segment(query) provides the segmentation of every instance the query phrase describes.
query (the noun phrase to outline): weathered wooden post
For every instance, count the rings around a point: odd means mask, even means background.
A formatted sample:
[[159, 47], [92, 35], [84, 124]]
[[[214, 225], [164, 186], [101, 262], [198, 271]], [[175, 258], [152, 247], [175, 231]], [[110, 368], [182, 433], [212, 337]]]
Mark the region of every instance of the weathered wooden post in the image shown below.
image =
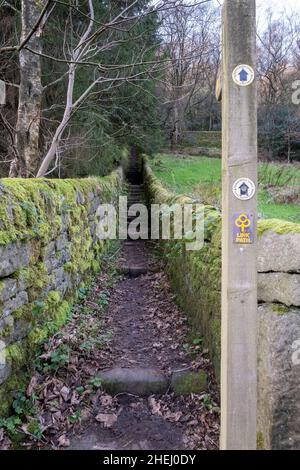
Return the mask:
[[256, 195], [257, 177], [257, 93], [255, 76], [256, 56], [256, 0], [225, 0], [223, 7], [222, 114], [223, 198], [222, 261], [223, 265], [222, 278], [222, 346], [221, 369], [221, 449], [256, 449], [257, 366], [256, 343], [257, 291], [257, 246], [257, 200]]

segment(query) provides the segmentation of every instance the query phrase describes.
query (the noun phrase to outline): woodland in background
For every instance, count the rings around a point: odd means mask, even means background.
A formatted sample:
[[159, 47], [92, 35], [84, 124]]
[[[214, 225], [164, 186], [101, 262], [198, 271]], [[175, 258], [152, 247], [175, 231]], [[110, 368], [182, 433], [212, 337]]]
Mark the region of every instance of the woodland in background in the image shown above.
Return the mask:
[[[6, 82], [7, 97], [5, 106], [0, 108], [0, 176], [20, 176], [24, 177], [45, 176], [64, 177], [106, 174], [125, 157], [127, 149], [133, 146], [144, 152], [153, 153], [166, 146], [176, 147], [181, 145], [185, 131], [220, 130], [220, 105], [215, 98], [215, 84], [220, 64], [220, 9], [213, 1], [189, 2], [182, 0], [39, 0], [0, 1], [0, 78]], [[261, 158], [287, 161], [300, 160], [300, 107], [292, 103], [293, 82], [300, 78], [300, 21], [298, 17], [285, 15], [275, 18], [270, 10], [258, 29], [259, 119], [259, 142]]]

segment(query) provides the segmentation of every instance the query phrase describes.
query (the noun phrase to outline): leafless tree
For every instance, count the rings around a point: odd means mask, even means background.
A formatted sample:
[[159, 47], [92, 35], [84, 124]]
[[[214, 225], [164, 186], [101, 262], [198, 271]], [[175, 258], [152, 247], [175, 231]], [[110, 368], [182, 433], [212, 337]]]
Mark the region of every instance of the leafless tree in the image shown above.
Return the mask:
[[295, 63], [297, 43], [299, 39], [299, 19], [296, 15], [290, 16], [286, 14], [279, 18], [275, 18], [272, 11], [268, 10], [265, 25], [262, 31], [258, 33], [258, 63], [259, 85], [259, 128], [270, 159], [276, 155], [276, 146], [283, 147], [287, 142], [287, 148], [288, 160], [290, 160], [291, 148], [291, 135], [299, 125], [298, 121], [295, 117], [295, 109], [292, 104], [291, 100], [292, 92], [292, 84], [296, 77], [296, 70]]
[[[40, 3], [35, 0], [21, 0], [21, 33], [20, 44], [18, 48], [19, 58], [19, 66], [20, 76], [18, 112], [14, 146], [16, 153], [10, 167], [10, 176], [34, 176], [36, 170], [39, 162], [39, 142], [41, 111], [42, 92], [40, 55], [42, 51], [42, 44], [41, 37], [44, 25], [48, 16], [47, 11], [51, 4], [50, 0], [42, 0]], [[35, 50], [39, 54], [32, 54], [28, 48]]]
[[[219, 47], [219, 35], [215, 30], [216, 18], [216, 11], [210, 4], [198, 4], [188, 9], [181, 7], [167, 11], [164, 15], [162, 23], [162, 34], [164, 38], [162, 52], [171, 59], [162, 89], [161, 95], [165, 98], [165, 121], [168, 125], [170, 130], [170, 138], [172, 147], [176, 147], [180, 142], [185, 125], [186, 117], [193, 107], [204, 102], [211, 93], [212, 88], [214, 88], [218, 66], [218, 62], [220, 54]], [[216, 63], [211, 59], [217, 58]]]
[[[10, 170], [10, 176], [43, 176], [54, 170], [58, 155], [61, 155], [60, 143], [72, 117], [89, 99], [101, 99], [103, 92], [114, 88], [125, 82], [136, 83], [140, 80], [144, 80], [160, 67], [162, 71], [170, 59], [160, 59], [150, 62], [146, 60], [147, 49], [142, 46], [139, 54], [135, 54], [129, 63], [120, 64], [118, 60], [118, 47], [127, 40], [123, 36], [132, 31], [135, 25], [148, 15], [158, 12], [162, 14], [178, 8], [188, 11], [193, 3], [182, 0], [156, 0], [141, 12], [135, 8], [139, 0], [132, 0], [128, 2], [116, 2], [116, 8], [112, 7], [107, 18], [96, 19], [94, 0], [87, 0], [82, 2], [71, 0], [43, 0], [39, 2], [32, 0], [21, 0], [21, 17], [22, 29], [19, 45], [4, 44], [0, 49], [1, 54], [11, 53], [19, 56], [20, 73], [19, 94], [18, 115], [13, 143], [14, 155]], [[66, 95], [56, 107], [63, 105], [63, 113], [50, 140], [39, 168], [37, 168], [41, 159], [39, 146], [41, 122], [41, 104], [44, 91], [59, 82], [66, 82]], [[61, 53], [56, 55], [43, 51], [42, 42], [42, 34], [46, 27], [56, 5], [65, 6], [68, 10], [68, 16], [61, 40]], [[64, 71], [53, 82], [42, 85], [41, 74], [41, 58], [54, 63], [64, 65]], [[88, 70], [89, 80], [84, 91], [78, 96], [75, 89], [76, 81], [83, 68]], [[102, 55], [115, 49], [115, 62], [108, 64], [103, 63]], [[13, 9], [15, 2], [7, 2]], [[211, 0], [203, 0], [197, 3], [206, 3]], [[137, 35], [136, 40], [140, 39]]]

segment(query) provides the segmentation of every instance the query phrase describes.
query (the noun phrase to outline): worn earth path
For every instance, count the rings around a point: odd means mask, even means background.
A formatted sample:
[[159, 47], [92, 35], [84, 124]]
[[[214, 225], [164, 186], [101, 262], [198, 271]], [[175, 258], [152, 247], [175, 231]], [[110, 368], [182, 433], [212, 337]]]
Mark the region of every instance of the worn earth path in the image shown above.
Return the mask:
[[[73, 436], [69, 435], [70, 445], [69, 449], [126, 450], [216, 449], [218, 445], [218, 411], [216, 391], [213, 373], [207, 352], [202, 350], [201, 345], [194, 345], [187, 340], [186, 320], [178, 308], [165, 275], [161, 272], [159, 261], [152, 261], [145, 242], [137, 242], [137, 247], [125, 243], [120, 262], [134, 273], [117, 282], [110, 297], [110, 304], [106, 314], [112, 333], [109, 358], [110, 367], [98, 372], [104, 393], [100, 394], [94, 414], [94, 418], [80, 434]], [[171, 382], [172, 376], [179, 378], [173, 388]], [[137, 275], [137, 269], [143, 271], [147, 267], [147, 273]], [[198, 391], [194, 394], [189, 393], [191, 388]], [[181, 393], [182, 381], [186, 389]], [[186, 385], [184, 378], [189, 378]]]
[[[107, 371], [100, 371], [99, 375], [103, 388], [107, 394], [101, 397], [102, 409], [97, 410], [96, 419], [78, 436], [71, 438], [70, 449], [139, 449], [148, 450], [191, 449], [207, 449], [218, 448], [218, 412], [216, 390], [212, 369], [206, 351], [202, 351], [200, 339], [188, 342], [187, 325], [183, 313], [178, 309], [159, 260], [152, 255], [151, 242], [126, 240], [124, 244], [119, 261], [119, 269], [126, 275], [116, 286], [111, 295], [107, 317], [112, 321], [111, 366]], [[136, 156], [133, 155], [128, 175], [129, 185], [128, 205], [145, 202], [144, 192]], [[111, 411], [106, 410], [108, 404], [113, 407]]]
[[[70, 321], [44, 345], [44, 350], [36, 361], [36, 368], [26, 392], [26, 400], [22, 402], [26, 419], [20, 427], [26, 439], [18, 446], [30, 448], [101, 450], [174, 450], [218, 449], [219, 419], [218, 393], [208, 353], [201, 345], [201, 338], [191, 337], [184, 314], [178, 307], [163, 270], [162, 262], [155, 252], [151, 241], [127, 241], [123, 244], [117, 261], [106, 259], [102, 274], [94, 283], [90, 291], [74, 309]], [[144, 200], [143, 184], [137, 174], [137, 163], [134, 158], [129, 173], [129, 204]], [[2, 448], [10, 448], [15, 445], [11, 440], [11, 436], [2, 435]]]

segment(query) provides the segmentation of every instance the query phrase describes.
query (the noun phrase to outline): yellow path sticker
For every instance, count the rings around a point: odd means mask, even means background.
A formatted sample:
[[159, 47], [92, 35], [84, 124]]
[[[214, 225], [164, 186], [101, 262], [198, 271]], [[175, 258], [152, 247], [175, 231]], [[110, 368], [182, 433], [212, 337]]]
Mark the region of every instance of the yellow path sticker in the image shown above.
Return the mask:
[[233, 218], [233, 242], [239, 244], [254, 244], [254, 219], [253, 215], [251, 215], [244, 213], [236, 213]]

